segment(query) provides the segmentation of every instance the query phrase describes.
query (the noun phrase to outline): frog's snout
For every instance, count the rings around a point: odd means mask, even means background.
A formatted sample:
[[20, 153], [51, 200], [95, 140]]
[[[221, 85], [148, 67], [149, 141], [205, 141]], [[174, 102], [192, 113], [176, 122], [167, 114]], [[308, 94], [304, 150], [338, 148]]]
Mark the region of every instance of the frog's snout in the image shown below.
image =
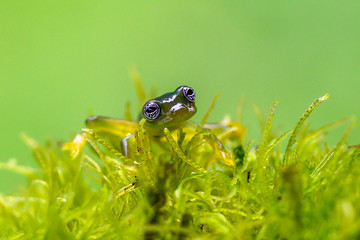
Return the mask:
[[192, 116], [193, 115], [196, 113], [196, 108], [194, 104], [189, 105], [182, 103], [178, 103], [171, 107], [171, 108], [169, 112], [171, 116], [176, 117], [174, 116], [184, 117], [188, 115]]
[[195, 105], [193, 104], [178, 103], [174, 105], [169, 109], [169, 112], [167, 117], [166, 117], [168, 122], [171, 118], [171, 121], [175, 124], [185, 121], [189, 119], [195, 114], [197, 110]]

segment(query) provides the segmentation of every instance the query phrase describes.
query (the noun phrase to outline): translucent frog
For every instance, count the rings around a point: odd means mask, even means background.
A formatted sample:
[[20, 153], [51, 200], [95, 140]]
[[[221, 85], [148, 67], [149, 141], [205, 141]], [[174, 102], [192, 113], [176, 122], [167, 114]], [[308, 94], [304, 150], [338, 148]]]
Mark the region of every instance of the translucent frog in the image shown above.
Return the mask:
[[[216, 156], [224, 159], [225, 164], [230, 165], [235, 165], [230, 153], [224, 147], [222, 142], [236, 138], [240, 139], [244, 137], [245, 130], [243, 126], [237, 123], [227, 120], [219, 124], [207, 124], [201, 126], [192, 122], [188, 121], [197, 111], [195, 103], [196, 95], [195, 90], [188, 86], [180, 86], [173, 91], [162, 95], [146, 102], [143, 106], [140, 117], [141, 121], [141, 126], [152, 141], [158, 142], [164, 144], [163, 138], [165, 129], [173, 132], [177, 129], [190, 129], [187, 133], [188, 138], [194, 137], [194, 135], [202, 136], [214, 150]], [[139, 128], [139, 122], [125, 120], [99, 116], [93, 116], [86, 119], [86, 127], [102, 138], [110, 142], [110, 144], [123, 153], [126, 157], [132, 155], [131, 145], [129, 142], [134, 139], [134, 134]], [[81, 136], [77, 141], [79, 146], [81, 140]]]

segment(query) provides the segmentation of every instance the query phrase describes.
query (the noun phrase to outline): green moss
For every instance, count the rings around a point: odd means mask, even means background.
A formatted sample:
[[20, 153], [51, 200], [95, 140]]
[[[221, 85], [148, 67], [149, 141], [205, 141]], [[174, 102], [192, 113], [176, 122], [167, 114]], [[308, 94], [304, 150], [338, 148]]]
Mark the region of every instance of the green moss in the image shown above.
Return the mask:
[[[277, 102], [271, 108], [267, 119], [262, 128], [262, 135], [256, 148], [251, 140], [243, 146], [241, 136], [234, 136], [224, 141], [226, 147], [232, 147], [235, 166], [227, 165], [215, 153], [212, 132], [200, 131], [194, 134], [182, 129], [174, 133], [165, 128], [161, 151], [143, 129], [141, 120], [134, 142], [136, 155], [126, 157], [90, 129], [84, 129], [85, 135], [78, 135], [80, 141], [74, 141], [66, 144], [50, 140], [44, 147], [31, 138], [24, 135], [24, 140], [28, 144], [39, 167], [35, 169], [17, 165], [14, 161], [1, 164], [1, 168], [24, 174], [28, 180], [27, 188], [15, 196], [0, 194], [0, 239], [193, 239], [360, 239], [359, 217], [360, 213], [360, 146], [346, 146], [346, 139], [349, 129], [335, 147], [331, 148], [324, 144], [324, 137], [330, 128], [350, 121], [342, 120], [311, 132], [304, 122], [317, 105], [326, 99], [327, 95], [316, 100], [305, 112], [294, 129], [276, 136], [270, 132]], [[285, 152], [281, 148], [282, 144], [291, 132]], [[82, 143], [87, 145], [83, 150]]]

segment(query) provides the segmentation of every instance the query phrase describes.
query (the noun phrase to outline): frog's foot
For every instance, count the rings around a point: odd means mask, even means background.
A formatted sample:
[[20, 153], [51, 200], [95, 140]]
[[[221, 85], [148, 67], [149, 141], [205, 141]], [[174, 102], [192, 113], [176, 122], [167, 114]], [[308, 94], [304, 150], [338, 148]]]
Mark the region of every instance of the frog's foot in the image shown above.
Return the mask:
[[[232, 157], [230, 153], [226, 150], [224, 146], [215, 134], [212, 133], [211, 130], [203, 128], [206, 132], [204, 135], [208, 140], [213, 148], [215, 152], [216, 156], [223, 159], [225, 164], [231, 166], [235, 166], [235, 161]], [[210, 163], [209, 161], [205, 164], [208, 165], [215, 160], [210, 160]]]

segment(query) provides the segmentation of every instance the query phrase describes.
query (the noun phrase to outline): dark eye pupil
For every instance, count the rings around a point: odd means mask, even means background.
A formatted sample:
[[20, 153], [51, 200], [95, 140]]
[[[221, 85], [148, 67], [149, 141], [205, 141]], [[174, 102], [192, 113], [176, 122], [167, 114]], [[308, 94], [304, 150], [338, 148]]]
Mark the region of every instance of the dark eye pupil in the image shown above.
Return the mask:
[[196, 96], [195, 92], [192, 88], [185, 86], [183, 88], [183, 94], [186, 99], [190, 102], [194, 102], [195, 100], [195, 96]]
[[187, 95], [193, 95], [193, 90], [192, 89], [188, 89], [187, 91]]
[[155, 111], [157, 109], [153, 107], [149, 107], [146, 111], [146, 112], [150, 113]]

